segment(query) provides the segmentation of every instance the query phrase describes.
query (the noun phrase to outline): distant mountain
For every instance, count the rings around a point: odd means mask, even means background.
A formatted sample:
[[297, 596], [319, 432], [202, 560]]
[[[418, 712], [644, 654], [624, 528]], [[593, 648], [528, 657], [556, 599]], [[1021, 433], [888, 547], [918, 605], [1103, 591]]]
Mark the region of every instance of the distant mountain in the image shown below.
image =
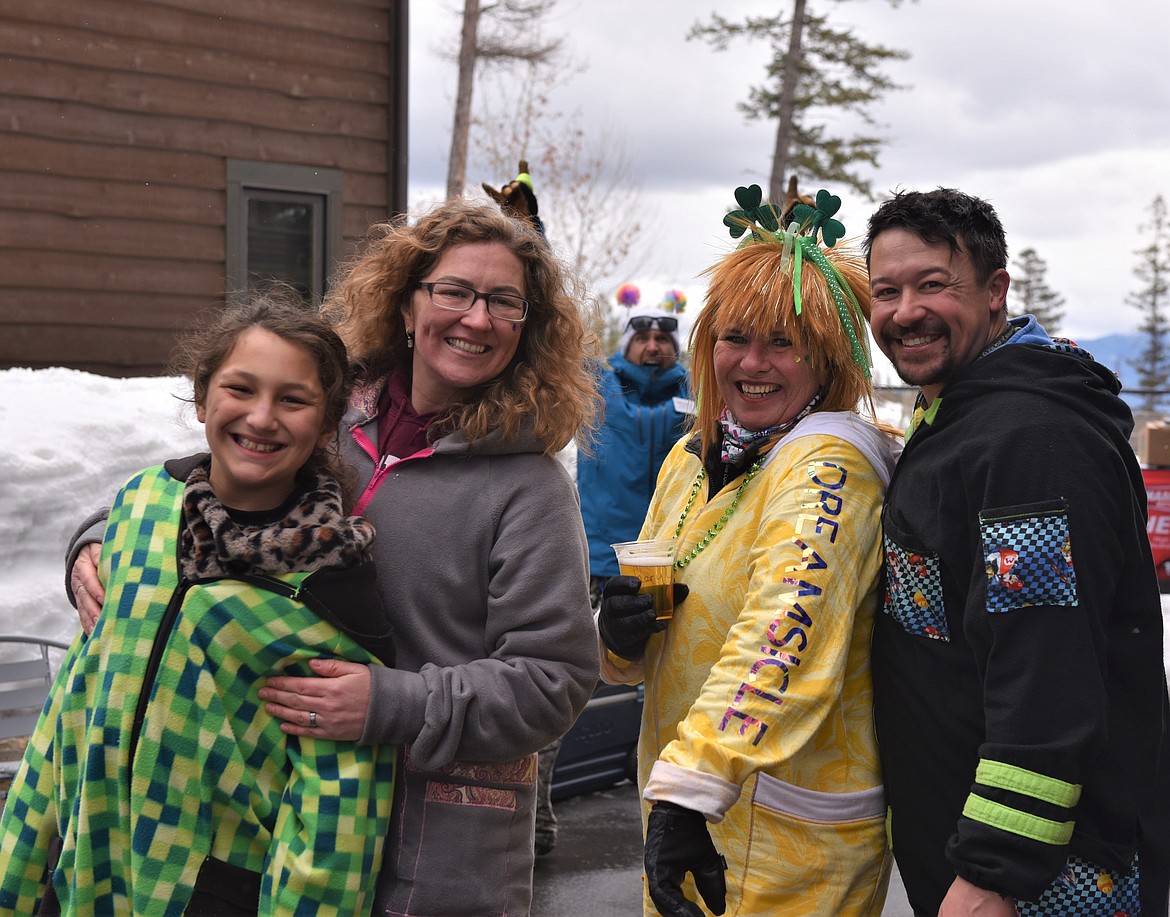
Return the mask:
[[1114, 334], [1092, 339], [1074, 339], [1076, 344], [1091, 353], [1098, 362], [1111, 369], [1121, 379], [1124, 389], [1137, 388], [1137, 373], [1129, 361], [1135, 358], [1145, 345], [1145, 335], [1138, 333]]

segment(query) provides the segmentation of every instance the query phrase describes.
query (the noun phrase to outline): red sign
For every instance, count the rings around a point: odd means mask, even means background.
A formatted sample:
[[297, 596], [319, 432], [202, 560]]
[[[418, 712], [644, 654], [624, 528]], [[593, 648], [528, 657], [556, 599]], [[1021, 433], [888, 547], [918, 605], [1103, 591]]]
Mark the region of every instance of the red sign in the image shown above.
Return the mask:
[[1147, 531], [1159, 579], [1170, 581], [1170, 468], [1144, 468], [1142, 472], [1148, 499], [1148, 512]]

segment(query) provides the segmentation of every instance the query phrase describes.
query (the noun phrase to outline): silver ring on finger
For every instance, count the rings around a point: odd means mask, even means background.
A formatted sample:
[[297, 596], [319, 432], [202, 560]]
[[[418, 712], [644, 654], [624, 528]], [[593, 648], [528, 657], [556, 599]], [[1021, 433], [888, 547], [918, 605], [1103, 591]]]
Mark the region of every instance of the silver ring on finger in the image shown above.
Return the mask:
[[308, 726], [311, 728], [317, 728], [317, 714], [312, 711], [308, 711]]

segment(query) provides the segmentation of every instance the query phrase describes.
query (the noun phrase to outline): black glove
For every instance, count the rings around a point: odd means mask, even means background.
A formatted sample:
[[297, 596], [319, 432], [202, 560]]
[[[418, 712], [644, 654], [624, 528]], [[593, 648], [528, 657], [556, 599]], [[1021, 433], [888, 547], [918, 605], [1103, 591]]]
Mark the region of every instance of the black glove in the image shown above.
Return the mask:
[[[640, 659], [644, 653], [646, 644], [651, 634], [665, 630], [669, 620], [656, 620], [652, 597], [647, 594], [637, 594], [641, 584], [640, 578], [629, 576], [618, 576], [609, 579], [605, 586], [598, 618], [598, 628], [602, 639], [607, 648], [620, 657], [632, 661]], [[673, 587], [673, 598], [676, 605], [685, 599], [690, 592], [686, 584], [676, 583]]]
[[702, 910], [684, 896], [680, 885], [686, 873], [691, 871], [697, 889], [704, 903], [713, 914], [722, 915], [726, 908], [725, 860], [715, 849], [702, 814], [669, 802], [658, 801], [651, 808], [647, 823], [644, 862], [648, 891], [659, 913], [665, 917], [702, 917]]

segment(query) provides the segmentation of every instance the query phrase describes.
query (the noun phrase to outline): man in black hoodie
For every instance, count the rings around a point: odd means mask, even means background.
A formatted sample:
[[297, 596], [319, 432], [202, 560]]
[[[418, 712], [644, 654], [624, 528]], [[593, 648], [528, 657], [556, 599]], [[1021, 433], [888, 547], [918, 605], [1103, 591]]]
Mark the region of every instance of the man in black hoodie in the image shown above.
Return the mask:
[[1031, 316], [1008, 319], [1005, 304], [1009, 281], [1003, 228], [991, 205], [956, 190], [898, 193], [871, 217], [866, 243], [871, 277], [873, 334], [903, 380], [922, 389], [883, 513], [887, 588], [873, 643], [876, 719], [890, 807], [894, 855], [917, 916], [1166, 915], [1170, 837], [1170, 731], [1159, 594], [1146, 531], [1146, 500], [1140, 469], [1127, 440], [1134, 424], [1115, 375], [1073, 344], [1051, 339]]

